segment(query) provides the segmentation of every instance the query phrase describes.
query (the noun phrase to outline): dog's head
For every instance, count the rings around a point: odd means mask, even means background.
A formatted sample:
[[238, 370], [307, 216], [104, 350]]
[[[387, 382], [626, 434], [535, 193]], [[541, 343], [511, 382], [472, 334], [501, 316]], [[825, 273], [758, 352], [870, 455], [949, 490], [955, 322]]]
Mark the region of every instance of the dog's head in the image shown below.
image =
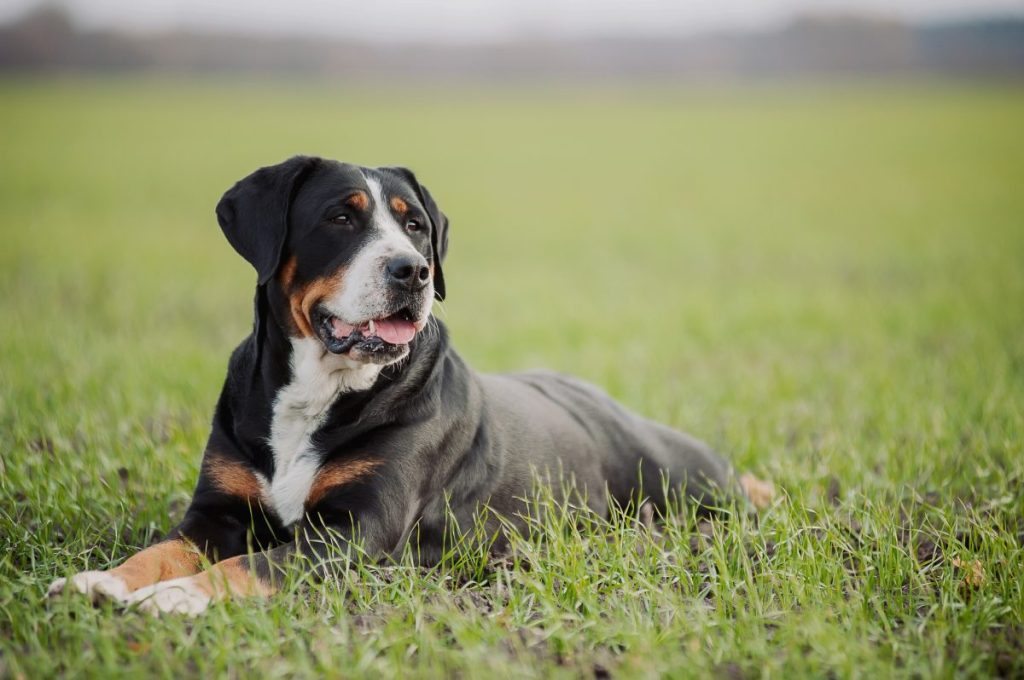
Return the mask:
[[284, 308], [285, 331], [294, 337], [316, 337], [327, 351], [363, 363], [390, 364], [408, 355], [410, 342], [427, 324], [434, 298], [444, 299], [445, 291], [441, 262], [447, 248], [448, 223], [425, 188], [404, 168], [368, 168], [312, 157], [295, 157], [280, 164], [259, 169], [227, 190], [216, 208], [218, 220], [229, 242], [256, 269], [259, 286], [265, 286], [272, 303]]

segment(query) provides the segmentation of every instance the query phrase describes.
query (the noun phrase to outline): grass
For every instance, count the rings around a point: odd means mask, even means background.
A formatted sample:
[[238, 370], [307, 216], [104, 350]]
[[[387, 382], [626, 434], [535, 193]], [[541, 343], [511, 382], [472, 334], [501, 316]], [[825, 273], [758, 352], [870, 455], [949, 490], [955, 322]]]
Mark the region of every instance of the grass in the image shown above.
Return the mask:
[[[467, 676], [922, 677], [1024, 675], [1024, 140], [1024, 90], [964, 85], [892, 85], [685, 91], [345, 89], [315, 84], [7, 80], [2, 82], [0, 199], [0, 676]], [[654, 534], [634, 522], [554, 519], [518, 542], [513, 560], [490, 564], [466, 555], [435, 571], [363, 566], [339, 584], [302, 584], [268, 602], [226, 603], [196, 621], [148, 618], [70, 599], [44, 603], [47, 583], [73, 570], [111, 567], [173, 526], [187, 503], [229, 351], [249, 330], [252, 273], [222, 239], [211, 211], [222, 190], [251, 169], [299, 152], [415, 168], [453, 221], [445, 317], [460, 351], [479, 370], [554, 367], [598, 382], [631, 407], [707, 439], [742, 468], [773, 480], [783, 494], [760, 519], [698, 525], [683, 515]]]

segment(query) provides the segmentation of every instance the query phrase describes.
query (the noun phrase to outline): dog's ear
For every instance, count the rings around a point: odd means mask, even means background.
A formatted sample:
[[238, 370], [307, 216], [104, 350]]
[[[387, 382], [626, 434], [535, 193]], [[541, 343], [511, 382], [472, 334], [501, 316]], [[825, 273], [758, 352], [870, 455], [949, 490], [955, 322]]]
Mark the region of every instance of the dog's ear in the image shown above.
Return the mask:
[[438, 207], [428, 190], [423, 185], [417, 185], [422, 201], [432, 223], [431, 238], [431, 245], [434, 268], [434, 287], [436, 299], [444, 301], [446, 295], [445, 284], [442, 268], [442, 262], [446, 255], [448, 247], [449, 222], [447, 217]]
[[432, 261], [434, 269], [434, 289], [436, 298], [443, 301], [446, 296], [445, 283], [442, 268], [442, 263], [448, 248], [448, 241], [449, 221], [445, 214], [441, 212], [429, 191], [419, 182], [411, 171], [403, 167], [389, 168], [400, 174], [410, 183], [428, 214], [431, 224], [431, 238]]
[[441, 212], [426, 186], [420, 183], [420, 194], [423, 199], [423, 207], [427, 209], [427, 213], [430, 217], [431, 224], [430, 237], [430, 248], [433, 252], [434, 260], [434, 293], [439, 301], [444, 299], [444, 273], [441, 269], [441, 262], [447, 253], [447, 215]]
[[218, 222], [227, 239], [234, 249], [256, 269], [259, 284], [263, 285], [273, 276], [279, 265], [287, 235], [290, 206], [301, 180], [317, 161], [315, 157], [297, 156], [276, 165], [261, 168], [239, 181], [223, 195], [216, 208]]

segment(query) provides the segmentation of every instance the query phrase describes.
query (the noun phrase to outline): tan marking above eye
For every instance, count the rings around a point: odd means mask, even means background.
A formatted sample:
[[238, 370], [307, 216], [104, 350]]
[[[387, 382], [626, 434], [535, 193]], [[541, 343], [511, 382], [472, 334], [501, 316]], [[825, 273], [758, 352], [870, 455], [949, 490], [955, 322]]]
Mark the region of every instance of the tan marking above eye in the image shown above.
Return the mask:
[[403, 215], [408, 212], [408, 206], [406, 202], [401, 198], [396, 196], [390, 199], [390, 204], [393, 210], [400, 215]]
[[250, 501], [261, 502], [263, 489], [261, 483], [253, 470], [240, 461], [230, 460], [219, 455], [210, 455], [203, 461], [203, 471], [209, 478], [215, 487], [223, 493]]
[[305, 502], [307, 508], [313, 507], [329, 493], [334, 488], [348, 484], [366, 476], [379, 466], [384, 461], [372, 459], [347, 459], [342, 461], [330, 462], [323, 467], [317, 474], [311, 486]]
[[364, 191], [357, 191], [345, 199], [344, 203], [350, 207], [360, 210], [366, 210], [369, 205], [369, 197]]

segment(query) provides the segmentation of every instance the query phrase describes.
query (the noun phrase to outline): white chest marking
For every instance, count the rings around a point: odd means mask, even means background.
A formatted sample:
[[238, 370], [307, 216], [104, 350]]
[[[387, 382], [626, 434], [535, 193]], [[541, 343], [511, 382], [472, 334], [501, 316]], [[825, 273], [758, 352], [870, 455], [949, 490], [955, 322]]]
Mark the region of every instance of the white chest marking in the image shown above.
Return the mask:
[[330, 407], [339, 395], [345, 392], [370, 389], [382, 368], [378, 365], [353, 362], [345, 357], [328, 354], [316, 338], [292, 339], [292, 381], [279, 391], [273, 407], [270, 443], [275, 463], [273, 478], [263, 491], [280, 520], [287, 526], [303, 518], [305, 501], [320, 465], [322, 454], [311, 442], [311, 437], [321, 426]]

